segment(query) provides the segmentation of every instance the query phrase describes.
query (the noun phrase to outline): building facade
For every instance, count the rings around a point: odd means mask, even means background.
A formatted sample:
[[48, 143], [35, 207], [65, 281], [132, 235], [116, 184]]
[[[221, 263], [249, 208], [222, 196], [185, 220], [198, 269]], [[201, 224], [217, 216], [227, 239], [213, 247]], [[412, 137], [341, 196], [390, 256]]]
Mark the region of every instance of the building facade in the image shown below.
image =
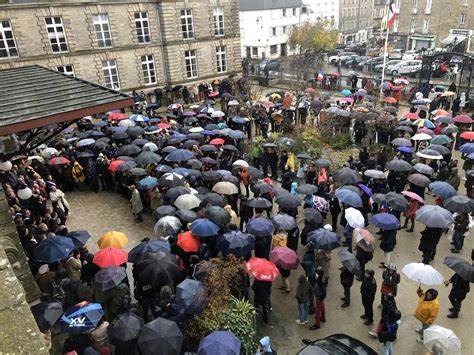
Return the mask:
[[302, 15], [303, 19], [311, 22], [320, 21], [328, 22], [331, 26], [331, 28], [338, 29], [339, 27], [339, 6], [340, 0], [303, 0]]
[[441, 1], [425, 0], [401, 0], [399, 21], [398, 34], [407, 38], [406, 42], [407, 44], [406, 49], [439, 48], [453, 49], [470, 52], [474, 52], [474, 45], [472, 40], [474, 25], [474, 0], [445, 0]]
[[344, 43], [353, 43], [366, 42], [371, 35], [371, 31], [373, 26], [373, 0], [339, 0], [339, 29], [342, 34]]
[[17, 1], [12, 0], [8, 3], [0, 3], [0, 69], [18, 66], [37, 64], [121, 91], [148, 90], [169, 85], [205, 82], [239, 72], [241, 67], [240, 42], [238, 11], [238, 0], [211, 0], [159, 1], [143, 0], [139, 1], [109, 0]]
[[303, 5], [301, 0], [240, 0], [240, 24], [241, 50], [242, 56], [251, 59], [271, 59], [286, 56], [293, 53], [288, 44], [288, 39], [292, 29], [302, 23], [302, 15], [301, 10]]

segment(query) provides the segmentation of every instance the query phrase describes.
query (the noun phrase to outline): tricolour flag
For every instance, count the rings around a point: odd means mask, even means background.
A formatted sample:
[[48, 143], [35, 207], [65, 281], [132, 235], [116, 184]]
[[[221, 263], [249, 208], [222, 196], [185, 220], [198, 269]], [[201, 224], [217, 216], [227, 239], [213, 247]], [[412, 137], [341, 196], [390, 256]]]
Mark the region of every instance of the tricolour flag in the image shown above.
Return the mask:
[[393, 26], [393, 25], [399, 14], [399, 9], [396, 8], [395, 4], [395, 0], [388, 0], [384, 15], [381, 22], [381, 30], [384, 30]]

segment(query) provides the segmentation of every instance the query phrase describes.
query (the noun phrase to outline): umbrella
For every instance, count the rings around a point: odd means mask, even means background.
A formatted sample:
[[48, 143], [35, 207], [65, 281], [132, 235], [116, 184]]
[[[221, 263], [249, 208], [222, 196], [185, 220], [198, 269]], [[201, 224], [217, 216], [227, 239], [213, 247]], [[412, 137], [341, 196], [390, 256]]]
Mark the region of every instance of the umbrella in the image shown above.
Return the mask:
[[218, 171], [214, 170], [210, 170], [202, 173], [202, 179], [205, 181], [214, 181], [218, 180], [222, 178], [222, 176]]
[[251, 186], [251, 191], [257, 194], [263, 194], [268, 193], [273, 191], [273, 187], [269, 184], [265, 182], [257, 182]]
[[254, 239], [247, 234], [239, 231], [233, 231], [224, 234], [219, 240], [217, 244], [217, 248], [225, 255], [232, 254], [239, 257], [243, 257], [250, 254], [253, 249], [254, 249], [255, 245]]
[[168, 189], [165, 194], [166, 197], [173, 201], [177, 199], [179, 196], [190, 193], [190, 190], [186, 188], [183, 186], [176, 186]]
[[363, 180], [359, 173], [349, 168], [345, 167], [344, 167], [335, 172], [333, 176], [334, 181], [341, 182], [339, 183], [346, 184], [353, 184]]
[[119, 150], [118, 155], [122, 155], [129, 156], [139, 154], [142, 150], [140, 147], [134, 144], [130, 144], [126, 145], [123, 145]]
[[420, 284], [429, 285], [441, 285], [443, 282], [443, 276], [435, 269], [431, 265], [422, 263], [409, 263], [403, 267], [402, 272], [411, 280], [416, 282]]
[[270, 235], [272, 235], [275, 228], [274, 224], [268, 219], [266, 218], [260, 217], [256, 217], [258, 218], [252, 218], [246, 225], [246, 229], [248, 233], [256, 237], [272, 236]]
[[400, 172], [405, 171], [411, 171], [413, 166], [404, 160], [398, 159], [393, 159], [386, 164], [386, 169], [388, 170], [392, 170]]
[[74, 245], [74, 249], [82, 248], [87, 242], [90, 239], [91, 235], [86, 231], [73, 231], [68, 234], [64, 237], [71, 238], [72, 240]]
[[185, 222], [192, 222], [198, 218], [197, 213], [191, 210], [178, 210], [176, 213], [176, 214], [179, 218]]
[[139, 243], [138, 245], [131, 249], [128, 255], [128, 262], [135, 263], [139, 261], [145, 254], [158, 252], [160, 251], [164, 253], [170, 253], [170, 244], [167, 242], [159, 240], [147, 240]]
[[180, 175], [175, 173], [166, 173], [160, 177], [158, 181], [158, 185], [162, 187], [166, 187], [170, 188], [180, 186], [182, 186], [184, 182], [184, 178]]
[[331, 165], [331, 161], [326, 159], [318, 159], [315, 161], [315, 165], [319, 166], [320, 167], [329, 167]]
[[51, 159], [48, 162], [49, 165], [64, 165], [69, 163], [71, 162], [67, 159], [63, 157], [55, 157]]
[[436, 350], [435, 353], [455, 355], [458, 355], [462, 353], [461, 351], [462, 345], [460, 340], [455, 334], [452, 330], [443, 327], [438, 325], [432, 325], [428, 328], [423, 330], [423, 343], [427, 349], [431, 351]]
[[392, 214], [386, 213], [378, 213], [373, 215], [372, 219], [372, 223], [374, 226], [379, 228], [383, 230], [395, 230], [399, 228], [400, 227], [400, 223], [397, 217]]
[[[233, 151], [234, 152], [238, 152], [237, 146], [236, 148], [234, 145], [225, 145], [221, 148], [223, 148], [223, 150]], [[234, 161], [233, 166], [235, 163]], [[241, 159], [240, 161], [242, 161]]]
[[415, 120], [419, 119], [419, 118], [418, 114], [409, 112], [409, 113], [404, 114], [402, 117], [406, 119]]
[[297, 191], [298, 193], [306, 195], [310, 194], [311, 195], [317, 193], [318, 189], [318, 187], [314, 185], [310, 184], [305, 184], [298, 186]]
[[197, 351], [197, 355], [240, 355], [241, 341], [230, 331], [214, 331], [205, 337], [200, 341], [198, 350]]
[[365, 222], [365, 220], [363, 216], [360, 211], [356, 209], [351, 207], [352, 208], [347, 208], [345, 211], [345, 217], [348, 224], [353, 228], [364, 228]]
[[219, 226], [223, 226], [231, 221], [231, 217], [227, 211], [223, 208], [219, 206], [210, 206], [205, 209], [205, 211], [208, 219], [212, 222], [213, 222]]
[[154, 143], [150, 142], [143, 144], [143, 149], [144, 151], [148, 151], [155, 152], [159, 150], [158, 146]]
[[432, 176], [434, 172], [432, 168], [428, 165], [420, 163], [418, 163], [413, 166], [413, 169], [421, 174]]
[[165, 158], [166, 161], [173, 162], [185, 161], [193, 158], [194, 154], [190, 151], [185, 149], [176, 149], [169, 153]]
[[460, 277], [469, 282], [474, 282], [474, 266], [467, 261], [455, 256], [448, 256], [444, 259], [443, 263], [457, 273]]
[[128, 253], [118, 248], [107, 247], [107, 248], [102, 249], [95, 253], [94, 257], [92, 262], [102, 268], [105, 268], [111, 266], [115, 266], [117, 267], [127, 262], [128, 258]]
[[178, 209], [191, 210], [200, 206], [201, 202], [201, 201], [196, 195], [187, 193], [189, 194], [185, 194], [178, 196], [174, 202], [174, 204]]
[[210, 275], [211, 273], [217, 269], [217, 265], [215, 263], [208, 261], [204, 260], [197, 264], [192, 276], [196, 280], [204, 282]]
[[406, 199], [400, 194], [394, 192], [390, 192], [386, 194], [386, 200], [389, 207], [396, 211], [398, 211], [405, 212], [406, 211], [408, 207], [408, 203]]
[[238, 187], [234, 184], [229, 182], [223, 181], [219, 182], [218, 182], [213, 186], [212, 191], [213, 191], [220, 194], [227, 195], [237, 194], [239, 191]]
[[278, 270], [274, 263], [263, 258], [252, 257], [246, 264], [246, 269], [248, 273], [256, 279], [262, 281], [268, 281], [273, 282], [279, 274]]
[[248, 170], [250, 176], [254, 179], [260, 179], [264, 178], [263, 172], [260, 170], [254, 167], [249, 167]]
[[210, 220], [206, 218], [200, 218], [198, 219], [197, 219], [191, 223], [191, 228], [190, 228], [192, 233], [201, 237], [207, 237], [217, 235], [220, 227]]
[[127, 236], [123, 233], [115, 231], [109, 231], [100, 237], [98, 241], [98, 245], [100, 249], [103, 249], [109, 247], [122, 249], [128, 242], [128, 240]]
[[462, 114], [455, 116], [453, 119], [454, 122], [459, 123], [467, 124], [471, 124], [473, 121], [470, 117], [464, 114]]
[[110, 267], [104, 268], [97, 272], [94, 277], [94, 282], [93, 286], [98, 289], [102, 291], [106, 291], [112, 289], [120, 284], [127, 276], [125, 268], [112, 266]]
[[404, 146], [411, 147], [412, 145], [410, 141], [410, 140], [403, 138], [397, 138], [391, 141], [391, 143], [392, 145], [397, 146]]
[[455, 195], [443, 201], [443, 206], [448, 210], [452, 212], [463, 213], [470, 213], [474, 212], [474, 200], [466, 196], [461, 196]]
[[271, 220], [273, 222], [274, 226], [277, 230], [291, 230], [297, 227], [296, 221], [295, 218], [287, 214], [278, 213], [278, 214], [272, 217]]
[[412, 199], [417, 201], [423, 204], [425, 203], [424, 199], [422, 197], [415, 193], [410, 191], [402, 191], [401, 194]]
[[198, 238], [190, 232], [188, 231], [178, 234], [177, 239], [177, 245], [186, 253], [197, 252], [199, 251], [200, 243]]
[[474, 132], [472, 131], [466, 131], [460, 134], [460, 136], [461, 138], [472, 141], [473, 139], [474, 141]]
[[52, 328], [64, 312], [62, 306], [60, 302], [53, 302], [45, 303], [47, 302], [42, 302], [30, 308], [33, 314], [40, 330], [43, 331]]
[[431, 139], [430, 144], [437, 144], [441, 145], [448, 144], [452, 142], [452, 139], [450, 138], [446, 135], [436, 135]]
[[420, 187], [427, 187], [430, 183], [430, 179], [424, 175], [417, 173], [415, 173], [408, 176], [408, 181], [413, 184]]
[[366, 176], [371, 177], [375, 179], [385, 179], [386, 177], [383, 171], [373, 169], [369, 169], [364, 172], [365, 177]]
[[375, 243], [375, 238], [372, 233], [370, 233], [367, 229], [355, 228], [353, 231], [353, 236], [358, 244], [361, 240], [364, 240], [367, 244], [374, 245]]
[[423, 133], [416, 133], [418, 134], [413, 135], [411, 139], [416, 141], [417, 140], [421, 141], [426, 140], [430, 140], [432, 138], [429, 134]]
[[159, 289], [162, 285], [168, 284], [174, 277], [179, 270], [178, 260], [176, 256], [172, 254], [169, 254], [159, 251], [154, 253], [147, 253], [134, 265], [139, 281], [145, 284], [149, 284]]
[[464, 154], [468, 155], [472, 153], [474, 153], [474, 143], [466, 143], [462, 145], [461, 145], [459, 149], [460, 152]]
[[358, 194], [350, 190], [341, 188], [336, 190], [335, 194], [338, 199], [343, 203], [350, 206], [355, 207], [362, 207], [363, 205], [361, 198]]
[[448, 228], [448, 226], [454, 222], [452, 214], [448, 210], [438, 206], [429, 205], [425, 205], [416, 211], [416, 220], [419, 221], [429, 227], [438, 228]]
[[294, 147], [296, 145], [296, 141], [294, 139], [285, 137], [283, 137], [278, 140], [278, 144], [284, 146]]
[[155, 164], [159, 162], [162, 158], [162, 157], [155, 153], [151, 151], [142, 151], [137, 157], [135, 160], [138, 165], [143, 166], [149, 164]]
[[275, 200], [275, 202], [282, 208], [292, 209], [301, 206], [302, 202], [300, 198], [298, 196], [290, 194], [279, 195]]
[[187, 314], [192, 315], [201, 313], [207, 305], [208, 297], [208, 293], [206, 289], [203, 284], [199, 281], [190, 279], [187, 279], [182, 282], [176, 287], [176, 303], [181, 307], [182, 307], [186, 315]]
[[79, 141], [76, 143], [76, 147], [83, 147], [87, 146], [92, 145], [95, 143], [95, 140], [90, 138], [86, 138], [88, 139], [83, 139]]
[[301, 264], [295, 251], [285, 246], [281, 247], [274, 247], [271, 253], [272, 260], [276, 265], [284, 270], [296, 270], [299, 266]]
[[144, 320], [133, 312], [128, 312], [117, 315], [117, 316], [114, 320], [108, 327], [108, 339], [111, 344], [117, 347], [124, 346], [128, 342], [132, 342], [137, 339], [144, 324]]
[[210, 192], [211, 193], [206, 193], [205, 196], [204, 202], [205, 202], [211, 205], [216, 206], [223, 207], [228, 204], [227, 198], [216, 193]]
[[175, 216], [176, 214], [176, 208], [172, 206], [168, 205], [163, 205], [155, 209], [152, 214], [153, 218], [157, 221], [162, 218], [166, 216]]
[[306, 221], [316, 225], [322, 224], [324, 220], [322, 215], [321, 214], [317, 209], [313, 208], [305, 208], [303, 212], [304, 216]]
[[443, 159], [443, 156], [435, 150], [429, 149], [428, 148], [417, 152], [416, 155], [423, 158], [427, 159], [438, 160]]
[[126, 133], [131, 137], [137, 137], [143, 134], [144, 134], [144, 130], [142, 127], [136, 126], [131, 126], [127, 128]]
[[180, 230], [182, 226], [181, 223], [177, 217], [173, 216], [165, 216], [161, 218], [160, 218], [154, 226], [154, 231], [156, 236], [161, 237], [166, 237], [174, 235]]
[[341, 91], [342, 95], [346, 96], [350, 96], [352, 94], [350, 90], [346, 89], [345, 89]]
[[[139, 177], [148, 175], [147, 171], [144, 169], [135, 167], [129, 170], [128, 169], [128, 173], [133, 176]], [[152, 184], [151, 187], [155, 186], [154, 184], [153, 186], [154, 179], [153, 181], [154, 177], [152, 180], [145, 180], [143, 185], [142, 188], [142, 190], [144, 185], [145, 189], [146, 189], [147, 186], [151, 186], [149, 185], [146, 184]]]
[[[114, 171], [110, 169], [112, 168], [111, 167], [116, 169], [116, 171], [120, 172], [124, 172], [129, 171], [137, 166], [137, 164], [133, 161], [129, 161], [115, 160], [117, 161], [113, 161], [109, 166], [109, 170]], [[120, 164], [117, 164], [117, 167], [112, 167], [112, 164], [116, 162], [120, 162]]]
[[160, 317], [159, 317], [144, 325], [140, 333], [137, 344], [142, 354], [169, 355], [176, 355], [180, 354], [184, 338], [183, 334], [177, 324], [173, 321]]
[[359, 262], [353, 254], [346, 250], [340, 250], [338, 253], [341, 262], [346, 269], [350, 272], [355, 275], [360, 276], [362, 272], [362, 269]]
[[58, 261], [67, 257], [75, 248], [73, 241], [71, 238], [60, 236], [54, 236], [41, 241], [34, 250], [35, 259], [42, 262], [51, 263]]
[[91, 303], [84, 301], [77, 304], [69, 309], [62, 315], [60, 320], [61, 330], [66, 333], [78, 335], [86, 332], [95, 328], [104, 314], [102, 307], [99, 303]]
[[451, 150], [444, 146], [440, 145], [433, 144], [428, 146], [427, 149], [435, 151], [442, 155], [446, 155], [451, 153]]
[[435, 195], [440, 197], [441, 199], [445, 200], [456, 195], [457, 195], [457, 191], [448, 183], [443, 181], [436, 181], [434, 182], [429, 184], [429, 188], [431, 192]]
[[153, 188], [158, 185], [158, 180], [157, 178], [148, 176], [148, 177], [141, 179], [137, 184], [138, 189], [143, 190], [148, 190]]
[[265, 198], [257, 197], [258, 198], [253, 198], [248, 201], [247, 205], [252, 208], [260, 208], [264, 209], [271, 208], [273, 205], [270, 201]]
[[297, 155], [297, 159], [307, 160], [311, 160], [312, 158], [309, 154], [303, 153], [301, 153]]
[[307, 243], [311, 242], [315, 249], [330, 250], [337, 248], [341, 246], [340, 240], [337, 234], [333, 232], [323, 228], [318, 229], [310, 232], [307, 237]]

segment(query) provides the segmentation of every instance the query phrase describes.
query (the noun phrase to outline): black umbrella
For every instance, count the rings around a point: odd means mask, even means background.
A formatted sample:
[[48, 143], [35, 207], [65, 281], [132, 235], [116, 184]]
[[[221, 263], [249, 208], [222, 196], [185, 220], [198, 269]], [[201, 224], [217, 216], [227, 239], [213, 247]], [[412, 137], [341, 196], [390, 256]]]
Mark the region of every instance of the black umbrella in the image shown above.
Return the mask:
[[158, 287], [166, 284], [170, 282], [179, 270], [178, 263], [176, 256], [172, 254], [166, 254], [162, 252], [158, 252], [154, 253], [147, 253], [135, 266], [139, 280], [145, 284], [150, 284], [155, 287]]
[[164, 154], [168, 154], [177, 149], [176, 147], [169, 145], [161, 149], [161, 152]]
[[53, 327], [53, 326], [58, 320], [64, 312], [61, 303], [57, 302], [41, 302], [31, 308], [33, 314], [40, 330], [45, 331]]
[[112, 134], [112, 138], [116, 140], [124, 140], [129, 138], [129, 135], [125, 132], [115, 132]]
[[97, 150], [102, 150], [106, 148], [108, 145], [109, 144], [103, 141], [96, 141], [94, 144], [94, 148], [99, 149]]
[[197, 213], [191, 210], [179, 210], [176, 212], [176, 216], [182, 220], [186, 222], [192, 222], [198, 218]]
[[344, 167], [335, 172], [333, 176], [334, 181], [341, 182], [339, 183], [346, 184], [353, 184], [362, 181], [362, 179], [361, 175], [357, 172], [349, 168], [345, 167]]
[[175, 216], [176, 214], [176, 208], [172, 206], [168, 205], [163, 205], [155, 209], [152, 214], [153, 218], [157, 221], [163, 217], [168, 216]]
[[408, 206], [408, 202], [404, 196], [400, 194], [394, 192], [390, 192], [385, 195], [385, 197], [389, 207], [396, 211], [404, 212], [407, 210]]
[[144, 130], [142, 127], [138, 126], [129, 126], [126, 131], [127, 134], [132, 137], [137, 137], [143, 134], [144, 134]]
[[222, 178], [222, 181], [225, 181], [230, 182], [238, 186], [240, 185], [239, 179], [236, 176], [232, 175], [227, 175]]
[[346, 250], [342, 250], [338, 252], [339, 259], [340, 257], [341, 262], [348, 271], [355, 275], [360, 276], [362, 271], [359, 261], [357, 260], [353, 254]]
[[202, 162], [196, 159], [191, 159], [186, 162], [186, 163], [190, 168], [194, 169], [198, 169], [198, 170], [202, 168], [203, 164]]
[[262, 208], [264, 209], [272, 207], [272, 203], [266, 199], [264, 198], [256, 197], [258, 198], [253, 198], [248, 201], [247, 205], [252, 208]]
[[273, 216], [271, 220], [273, 223], [276, 229], [281, 230], [291, 230], [297, 227], [296, 220], [294, 217], [290, 216], [287, 214], [278, 213], [277, 215]]
[[303, 213], [306, 221], [307, 221], [315, 225], [317, 225], [322, 224], [324, 220], [323, 217], [319, 211], [314, 208], [306, 208]]
[[161, 161], [162, 157], [155, 153], [150, 151], [144, 151], [139, 154], [135, 160], [137, 164], [143, 166], [149, 164], [155, 164]]
[[184, 182], [184, 178], [180, 175], [173, 173], [165, 173], [165, 174], [161, 176], [158, 182], [158, 185], [162, 187], [169, 187], [169, 188], [173, 187], [182, 186]]
[[442, 155], [446, 155], [451, 153], [451, 150], [444, 146], [435, 144], [432, 144], [427, 147], [428, 150], [432, 150], [437, 152]]
[[224, 150], [235, 152], [238, 152], [237, 146], [236, 148], [234, 145], [225, 145], [222, 147], [223, 149]]
[[170, 188], [166, 191], [165, 196], [171, 200], [173, 202], [180, 196], [185, 194], [189, 194], [190, 192], [190, 190], [189, 189], [184, 187], [185, 186], [176, 186]]
[[305, 184], [298, 186], [297, 191], [298, 193], [306, 195], [315, 193], [318, 191], [318, 187], [314, 185], [310, 184]]
[[126, 271], [124, 267], [119, 267], [109, 266], [111, 267], [104, 268], [95, 274], [94, 278], [94, 282], [93, 286], [98, 289], [102, 291], [106, 291], [111, 289], [119, 285], [126, 277]]
[[182, 282], [176, 287], [176, 300], [177, 304], [183, 308], [186, 314], [198, 314], [202, 312], [207, 305], [208, 298], [208, 294], [207, 290], [201, 282], [195, 280], [187, 279]]
[[136, 164], [133, 157], [124, 155], [119, 155], [116, 160], [121, 160], [126, 162], [131, 161], [132, 161]]
[[412, 165], [404, 160], [398, 159], [393, 159], [387, 163], [385, 167], [387, 170], [391, 170], [401, 172], [405, 171], [408, 172], [412, 170]]
[[269, 184], [264, 182], [257, 182], [251, 186], [251, 191], [255, 193], [260, 194], [268, 193], [272, 191], [273, 191], [273, 187]]
[[85, 245], [90, 238], [92, 236], [86, 231], [72, 231], [65, 236], [73, 240], [74, 245], [76, 249], [81, 248]]
[[205, 181], [214, 181], [218, 180], [222, 178], [222, 175], [217, 171], [213, 170], [209, 170], [202, 173], [202, 179]]
[[130, 342], [136, 343], [133, 341], [137, 340], [141, 330], [144, 325], [144, 320], [133, 312], [129, 312], [127, 313], [123, 313], [118, 315], [114, 320], [108, 327], [108, 339], [111, 344], [117, 347], [122, 347], [126, 344]]
[[292, 209], [301, 206], [302, 202], [300, 198], [297, 196], [290, 194], [284, 194], [280, 196], [278, 196], [275, 200], [275, 202], [282, 208]]
[[204, 152], [216, 152], [218, 150], [216, 146], [215, 145], [205, 144], [200, 147], [200, 150]]
[[184, 339], [183, 335], [177, 324], [173, 321], [160, 317], [159, 317], [143, 326], [138, 339], [138, 346], [142, 354], [169, 355], [178, 355], [181, 353], [181, 349]]
[[340, 240], [336, 233], [330, 231], [323, 228], [318, 229], [310, 232], [307, 237], [307, 243], [311, 242], [315, 249], [330, 250], [334, 249], [341, 246]]
[[197, 264], [194, 272], [192, 276], [195, 279], [199, 281], [204, 282], [210, 275], [213, 271], [217, 270], [218, 266], [216, 264], [209, 261], [203, 261], [198, 264]]
[[129, 156], [139, 154], [142, 150], [143, 149], [134, 144], [127, 144], [129, 145], [124, 145], [121, 147], [120, 148], [118, 154], [121, 155]]
[[136, 167], [138, 165], [133, 161], [125, 161], [124, 163], [120, 165], [117, 169], [118, 172], [125, 172], [130, 170]]
[[204, 157], [199, 160], [203, 163], [204, 163], [216, 165], [217, 163], [218, 162], [214, 159], [209, 157]]
[[149, 140], [141, 138], [138, 138], [136, 139], [130, 143], [138, 146], [142, 146], [150, 142], [149, 141]]
[[468, 262], [462, 259], [455, 256], [447, 256], [443, 262], [446, 265], [454, 271], [462, 278], [467, 281], [472, 282], [470, 283], [474, 282], [474, 266], [472, 265]]
[[452, 212], [463, 213], [463, 212], [467, 213], [471, 213], [474, 212], [474, 200], [466, 196], [460, 196], [456, 195], [452, 197], [451, 197], [443, 202], [443, 206], [447, 209]]
[[136, 167], [131, 169], [127, 172], [131, 175], [139, 177], [140, 176], [144, 176], [148, 175], [148, 173], [145, 169], [141, 168], [138, 168]]
[[264, 175], [262, 171], [254, 167], [249, 167], [248, 170], [249, 175], [254, 179], [260, 179], [264, 178]]
[[228, 204], [228, 202], [227, 198], [216, 193], [214, 193], [210, 192], [212, 193], [207, 193], [205, 196], [204, 202], [205, 202], [211, 205], [216, 206], [223, 207]]

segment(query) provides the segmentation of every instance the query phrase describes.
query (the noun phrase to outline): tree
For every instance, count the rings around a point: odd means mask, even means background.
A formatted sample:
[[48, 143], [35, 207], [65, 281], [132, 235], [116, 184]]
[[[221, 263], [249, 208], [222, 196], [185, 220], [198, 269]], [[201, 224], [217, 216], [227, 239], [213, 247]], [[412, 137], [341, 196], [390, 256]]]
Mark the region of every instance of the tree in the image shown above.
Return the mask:
[[330, 28], [329, 22], [318, 22], [314, 23], [308, 22], [304, 22], [301, 26], [294, 28], [289, 37], [289, 41], [290, 47], [298, 47], [300, 52], [301, 53], [307, 50], [312, 50], [317, 53], [318, 53], [324, 50], [330, 50], [334, 48], [337, 41], [338, 35], [337, 31]]

